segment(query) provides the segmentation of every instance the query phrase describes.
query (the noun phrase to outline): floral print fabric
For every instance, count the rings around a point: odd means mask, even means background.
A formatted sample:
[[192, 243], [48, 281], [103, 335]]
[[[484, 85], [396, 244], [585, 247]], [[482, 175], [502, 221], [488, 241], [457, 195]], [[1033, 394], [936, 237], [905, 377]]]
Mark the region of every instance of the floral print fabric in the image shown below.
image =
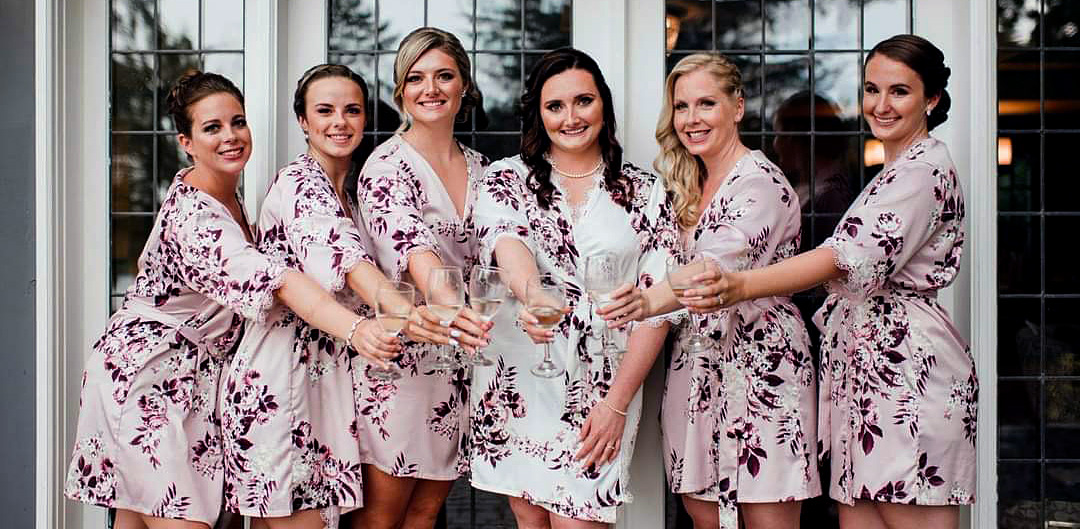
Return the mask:
[[[801, 500], [821, 494], [816, 451], [815, 377], [808, 336], [799, 312], [788, 297], [779, 296], [743, 302], [728, 309], [694, 319], [680, 328], [680, 338], [669, 367], [663, 403], [662, 426], [666, 469], [672, 491], [719, 503], [721, 528], [738, 529], [736, 503]], [[691, 256], [705, 255], [716, 260], [722, 270], [749, 270], [781, 261], [798, 252], [801, 226], [798, 198], [779, 169], [758, 150], [745, 154], [717, 190], [687, 241]], [[717, 347], [707, 355], [691, 355], [683, 345], [694, 331], [711, 338]]]
[[814, 320], [823, 330], [821, 370], [819, 441], [831, 455], [830, 496], [849, 505], [857, 499], [924, 505], [970, 504], [974, 502], [977, 383], [972, 355], [944, 309], [936, 301], [937, 291], [951, 284], [959, 270], [964, 238], [964, 202], [954, 166], [944, 143], [929, 137], [911, 146], [870, 182], [823, 246], [834, 250], [837, 266], [848, 273], [844, 279], [828, 283], [830, 296]]
[[[356, 402], [363, 461], [392, 476], [453, 481], [462, 474], [467, 464], [463, 432], [467, 424], [468, 377], [464, 368], [443, 372], [423, 372], [419, 366], [423, 356], [436, 354], [436, 346], [406, 341], [403, 353], [394, 361], [404, 376], [398, 380], [383, 381], [368, 377], [365, 370], [356, 370]], [[462, 267], [465, 281], [476, 260], [477, 246], [471, 220], [477, 182], [488, 160], [479, 153], [462, 145], [468, 172], [468, 185], [463, 216], [459, 215], [441, 180], [424, 158], [398, 134], [376, 147], [361, 171], [358, 188], [361, 221], [371, 239], [373, 252], [379, 267], [394, 280], [411, 281], [408, 271], [408, 260], [415, 252], [432, 251], [448, 266]]]
[[[287, 516], [298, 510], [337, 507], [345, 510], [361, 506], [363, 496], [352, 387], [352, 359], [357, 354], [344, 343], [309, 325], [284, 305], [277, 305], [265, 322], [251, 322], [229, 366], [221, 388], [221, 415], [225, 461], [225, 497], [227, 509], [249, 516], [270, 517]], [[316, 160], [305, 153], [278, 172], [267, 193], [259, 218], [259, 249], [269, 257], [306, 274], [334, 295], [339, 303], [361, 313], [367, 312], [364, 302], [345, 285], [345, 275], [362, 261], [371, 262], [360, 231], [339, 201], [331, 181]]]
[[[605, 188], [590, 195], [579, 211], [580, 220], [573, 222], [564, 191], [557, 185], [551, 209], [542, 210], [525, 182], [528, 171], [518, 156], [493, 163], [484, 176], [474, 213], [484, 262], [491, 262], [496, 243], [505, 236], [521, 240], [532, 250], [540, 272], [556, 274], [567, 286], [567, 304], [573, 311], [556, 326], [552, 354], [566, 369], [566, 375], [551, 379], [538, 378], [529, 372], [541, 351], [515, 323], [522, 306], [520, 300], [507, 299], [496, 316], [488, 354], [498, 359], [496, 367], [474, 369], [471, 434], [472, 483], [476, 488], [523, 498], [561, 516], [614, 523], [616, 506], [631, 499], [628, 471], [641, 410], [640, 390], [630, 404], [621, 449], [615, 461], [599, 468], [586, 468], [572, 459], [578, 449], [578, 436], [588, 414], [613, 384], [618, 364], [613, 358], [592, 355], [601, 347], [602, 322], [585, 293], [581, 270], [586, 256], [606, 251], [616, 254], [621, 277], [644, 288], [663, 277], [666, 259], [677, 242], [677, 229], [660, 179], [627, 163], [620, 170], [634, 191], [632, 201]], [[605, 186], [598, 176], [596, 186]]]
[[274, 302], [273, 293], [280, 286], [286, 266], [264, 257], [246, 238], [243, 229], [220, 202], [182, 181], [187, 169], [178, 173], [168, 191], [139, 260], [139, 272], [127, 292], [123, 305], [112, 317], [86, 362], [74, 451], [64, 490], [68, 498], [106, 507], [127, 509], [159, 517], [190, 520], [213, 525], [220, 511], [223, 473], [221, 437], [216, 412], [219, 376], [242, 329], [243, 318], [263, 321]]

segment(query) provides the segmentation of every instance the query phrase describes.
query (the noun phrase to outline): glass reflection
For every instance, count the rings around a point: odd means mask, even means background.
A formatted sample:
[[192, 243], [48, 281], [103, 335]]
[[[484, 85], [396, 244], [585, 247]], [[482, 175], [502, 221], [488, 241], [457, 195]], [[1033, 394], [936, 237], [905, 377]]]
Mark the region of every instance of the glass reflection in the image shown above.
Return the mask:
[[112, 216], [111, 264], [111, 294], [122, 294], [132, 283], [137, 272], [137, 260], [150, 233], [154, 220], [152, 214], [132, 215]]
[[[348, 50], [376, 50], [375, 36], [376, 37], [374, 0], [329, 0], [329, 49], [333, 51]], [[385, 31], [386, 25], [380, 24], [379, 30]], [[389, 48], [389, 45], [379, 46], [379, 49]]]
[[198, 49], [199, 41], [199, 4], [190, 0], [158, 0], [158, 21], [159, 25], [158, 45], [159, 49], [178, 49], [191, 50]]
[[427, 24], [453, 33], [467, 50], [474, 48], [473, 13], [473, 0], [442, 0], [435, 2], [428, 2]]
[[765, 44], [768, 49], [791, 50], [802, 50], [809, 49], [810, 22], [810, 3], [806, 0], [765, 0]]
[[998, 382], [998, 441], [999, 459], [1020, 458], [1039, 458], [1041, 450], [1039, 421], [1040, 411], [1039, 381], [1009, 381], [1003, 380]]
[[858, 130], [861, 113], [860, 101], [861, 85], [860, 80], [862, 71], [860, 59], [858, 53], [820, 53], [815, 55], [815, 91], [835, 104], [840, 122], [835, 130]]
[[[1080, 463], [1072, 463], [1059, 463], [1046, 466], [1046, 513], [1049, 527], [1062, 527], [1062, 525], [1049, 525], [1055, 522], [1071, 524], [1080, 524]], [[1067, 434], [1074, 440], [1078, 432], [1074, 431]]]
[[814, 21], [814, 43], [816, 49], [858, 49], [858, 31], [859, 7], [858, 3], [847, 0], [815, 0], [814, 5], [815, 12]]
[[998, 347], [997, 362], [999, 376], [1008, 376], [1039, 375], [1042, 371], [1042, 332], [1041, 303], [1037, 298], [1003, 298], [998, 301]]
[[1077, 147], [1080, 143], [1080, 134], [1046, 134], [1044, 155], [1045, 193], [1046, 210], [1056, 212], [1080, 212], [1080, 204], [1076, 199], [1080, 191], [1080, 180], [1077, 179], [1075, 153]]
[[154, 3], [143, 0], [111, 0], [111, 25], [112, 45], [114, 50], [149, 50], [154, 48], [153, 34], [154, 28]]
[[156, 181], [157, 193], [157, 200], [156, 204], [160, 204], [173, 180], [180, 169], [190, 166], [191, 163], [177, 141], [175, 134], [158, 135], [158, 169]]
[[154, 64], [155, 56], [151, 54], [113, 54], [110, 97], [111, 125], [113, 131], [153, 130], [154, 104], [153, 98], [154, 82]]
[[1046, 323], [1045, 332], [1046, 338], [1045, 369], [1046, 375], [1080, 376], [1080, 324], [1076, 317], [1080, 308], [1080, 299], [1046, 299]]
[[1045, 280], [1047, 293], [1063, 294], [1075, 294], [1080, 293], [1080, 276], [1077, 272], [1076, 264], [1078, 255], [1075, 247], [1067, 242], [1075, 239], [1080, 230], [1080, 217], [1074, 216], [1047, 216], [1045, 220], [1046, 232], [1045, 257]]
[[521, 0], [476, 0], [476, 49], [491, 50], [505, 50], [522, 49], [522, 9]]
[[1080, 95], [1075, 87], [1080, 86], [1080, 51], [1069, 51], [1049, 50], [1045, 52], [1044, 73], [1045, 80], [1044, 89], [1045, 100], [1044, 105], [1045, 119], [1044, 123], [1047, 129], [1075, 129], [1080, 127]]
[[1076, 47], [1080, 46], [1080, 7], [1075, 0], [1045, 0], [1044, 25], [1046, 26], [1044, 37], [1046, 46], [1063, 46]]
[[1039, 12], [1039, 0], [997, 0], [997, 21], [998, 47], [1025, 46], [1039, 46], [1039, 30], [1038, 26]]
[[998, 127], [1005, 130], [1026, 129], [1038, 130], [1040, 126], [1040, 61], [1039, 52], [999, 51], [997, 64], [998, 80]]
[[155, 205], [153, 183], [153, 135], [113, 135], [110, 161], [111, 177], [111, 197], [110, 210], [114, 212], [152, 212]]
[[1007, 134], [999, 137], [998, 146], [1000, 150], [1008, 149], [1008, 154], [999, 151], [998, 180], [998, 206], [1000, 211], [1036, 211], [1040, 210], [1039, 187], [1041, 182], [1040, 171], [1041, 162], [1040, 151], [1040, 137], [1036, 134]]
[[716, 49], [760, 49], [762, 45], [762, 26], [761, 5], [758, 0], [718, 0], [715, 4], [715, 43]]
[[520, 136], [516, 134], [508, 135], [502, 135], [478, 133], [476, 136], [475, 149], [491, 158], [489, 159], [495, 160], [516, 155], [520, 153]]
[[244, 87], [244, 55], [241, 53], [210, 53], [203, 56], [203, 70], [207, 72], [212, 72], [220, 74], [226, 77], [234, 83], [243, 93]]
[[1046, 406], [1045, 415], [1046, 427], [1045, 436], [1046, 450], [1045, 457], [1059, 459], [1080, 459], [1080, 443], [1075, 442], [1080, 431], [1080, 381], [1062, 380], [1051, 380], [1045, 382], [1046, 393], [1045, 398]]
[[666, 15], [671, 18], [665, 29], [670, 33], [667, 38], [669, 43], [668, 49], [683, 50], [705, 50], [712, 49], [712, 13], [708, 4], [704, 2], [681, 0], [668, 0], [665, 4]]
[[904, 0], [864, 0], [863, 16], [864, 34], [863, 44], [865, 49], [870, 49], [879, 42], [897, 34], [908, 32], [908, 2]]
[[401, 41], [407, 34], [415, 29], [424, 25], [424, 14], [425, 0], [393, 0], [393, 1], [380, 1], [378, 10], [379, 24], [379, 30], [378, 49], [396, 50]]
[[521, 125], [518, 108], [522, 89], [521, 74], [521, 56], [517, 54], [491, 54], [479, 53], [476, 58], [476, 81], [483, 91], [485, 108], [489, 122], [488, 130], [497, 131], [520, 131]]
[[195, 68], [201, 69], [199, 56], [192, 54], [162, 54], [157, 57], [159, 64], [158, 95], [158, 130], [174, 130], [174, 125], [169, 115], [166, 100], [168, 93], [176, 79], [187, 70]]
[[999, 294], [1038, 294], [1041, 290], [1040, 255], [1040, 237], [1041, 231], [1038, 217], [1024, 216], [1000, 216], [998, 222], [998, 237], [1000, 241], [1009, 241], [1009, 244], [999, 244], [998, 249], [998, 284]]
[[[782, 55], [768, 55], [766, 59], [765, 73], [766, 77], [765, 84], [767, 88], [765, 98], [765, 114], [770, 117], [779, 107], [781, 103], [796, 93], [809, 90], [809, 59], [804, 56]], [[772, 129], [772, 122], [767, 122], [768, 131]]]
[[1008, 476], [1009, 479], [998, 479], [998, 504], [998, 529], [1026, 529], [1043, 527], [1042, 518], [1040, 463], [1021, 463], [998, 461], [998, 476]]
[[203, 35], [202, 49], [243, 49], [244, 8], [243, 0], [203, 0]]
[[[377, 83], [367, 79], [370, 85], [377, 85], [377, 103], [379, 107], [379, 121], [377, 130], [393, 132], [397, 127], [383, 129], [382, 124], [392, 122], [401, 123], [401, 115], [393, 99], [393, 94], [395, 86], [393, 66], [395, 55], [391, 54], [380, 54], [376, 56], [378, 79]], [[391, 112], [384, 112], [387, 108]]]
[[529, 49], [552, 49], [571, 45], [570, 33], [571, 7], [571, 0], [524, 0], [525, 24], [525, 47]]

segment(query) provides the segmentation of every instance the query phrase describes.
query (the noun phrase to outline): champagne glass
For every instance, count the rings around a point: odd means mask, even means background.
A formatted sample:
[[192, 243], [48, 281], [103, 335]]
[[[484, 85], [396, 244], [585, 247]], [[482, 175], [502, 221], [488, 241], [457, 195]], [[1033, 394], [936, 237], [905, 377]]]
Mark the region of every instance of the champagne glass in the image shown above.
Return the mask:
[[[693, 281], [694, 277], [707, 271], [709, 264], [706, 257], [700, 256], [695, 259], [691, 260], [678, 256], [671, 256], [667, 262], [667, 281], [676, 297], [681, 297], [686, 290], [703, 287], [704, 285]], [[690, 313], [691, 323], [693, 327], [693, 333], [686, 345], [688, 353], [695, 354], [707, 354], [715, 345], [712, 340], [701, 334], [697, 322], [697, 315]]]
[[[428, 284], [427, 307], [443, 322], [453, 322], [461, 311], [464, 304], [464, 284], [461, 269], [457, 267], [442, 266], [433, 268], [429, 273]], [[424, 367], [429, 370], [446, 370], [454, 368], [457, 364], [448, 353], [450, 347], [439, 347], [439, 353], [432, 359], [425, 363]]]
[[[482, 266], [476, 266], [471, 271], [469, 284], [470, 306], [485, 322], [490, 322], [498, 311], [507, 292], [507, 288], [501, 279], [501, 271], [498, 267]], [[478, 347], [472, 359], [473, 366], [493, 366], [495, 362], [483, 354], [483, 349]]]
[[[615, 254], [608, 252], [603, 252], [598, 254], [587, 256], [584, 263], [584, 283], [595, 308], [599, 308], [612, 302], [611, 294], [618, 286], [617, 260]], [[605, 321], [601, 319], [602, 331], [602, 348], [592, 354], [599, 356], [611, 356], [622, 352], [616, 344], [612, 342], [611, 330]]]
[[[538, 326], [546, 331], [555, 327], [562, 318], [565, 304], [565, 288], [557, 278], [550, 274], [542, 274], [538, 277], [533, 279], [528, 283], [526, 293], [528, 312], [538, 320]], [[565, 370], [551, 359], [551, 342], [544, 344], [544, 357], [539, 363], [530, 369], [531, 373], [541, 378], [553, 378], [563, 374]]]
[[[415, 296], [414, 287], [407, 283], [386, 281], [380, 284], [376, 294], [376, 318], [386, 335], [391, 337], [398, 336], [407, 323], [414, 306]], [[402, 377], [400, 371], [392, 364], [384, 368], [374, 364], [369, 371], [369, 376], [375, 379], [385, 381], [396, 380]]]

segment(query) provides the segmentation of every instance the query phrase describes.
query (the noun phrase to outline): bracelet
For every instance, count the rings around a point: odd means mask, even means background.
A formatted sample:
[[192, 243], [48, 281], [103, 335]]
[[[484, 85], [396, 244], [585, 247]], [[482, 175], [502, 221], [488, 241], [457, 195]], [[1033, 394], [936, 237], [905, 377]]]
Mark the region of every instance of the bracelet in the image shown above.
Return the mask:
[[346, 338], [346, 344], [348, 347], [352, 347], [352, 341], [355, 334], [359, 326], [366, 318], [358, 317], [352, 324]]
[[627, 411], [621, 411], [616, 408], [606, 401], [606, 399], [602, 399], [599, 401], [612, 411], [619, 415], [623, 417], [627, 417]]

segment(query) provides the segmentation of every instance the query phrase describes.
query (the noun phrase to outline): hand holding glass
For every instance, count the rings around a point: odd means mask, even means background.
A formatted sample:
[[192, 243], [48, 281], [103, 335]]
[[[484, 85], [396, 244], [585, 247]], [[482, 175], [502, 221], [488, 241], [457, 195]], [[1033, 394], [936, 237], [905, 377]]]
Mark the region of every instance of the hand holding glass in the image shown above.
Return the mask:
[[[584, 280], [586, 288], [595, 308], [599, 308], [612, 302], [611, 294], [618, 286], [617, 262], [615, 254], [608, 252], [603, 252], [598, 254], [586, 257], [584, 264]], [[616, 355], [622, 351], [613, 343], [610, 328], [605, 320], [601, 320], [603, 325], [602, 334], [602, 348], [592, 354], [599, 356], [605, 356]]]
[[[526, 295], [527, 301], [527, 311], [538, 321], [537, 326], [545, 330], [553, 329], [563, 317], [565, 302], [565, 288], [557, 278], [549, 274], [543, 274], [528, 283]], [[553, 378], [563, 374], [566, 371], [551, 358], [551, 345], [548, 341], [544, 346], [544, 358], [530, 370], [534, 375], [544, 378]]]
[[[692, 261], [688, 262], [684, 258], [673, 256], [667, 260], [667, 281], [676, 297], [680, 299], [687, 290], [705, 286], [694, 282], [693, 278], [709, 270], [710, 262], [704, 256], [700, 256]], [[695, 316], [691, 314], [691, 324], [694, 328], [693, 334], [687, 343], [687, 351], [692, 354], [704, 354], [709, 352], [715, 345], [713, 341], [699, 332]]]
[[[396, 337], [404, 329], [414, 307], [415, 291], [411, 284], [400, 282], [387, 282], [380, 284], [376, 294], [376, 319], [388, 337]], [[389, 364], [386, 368], [375, 365], [370, 368], [369, 375], [373, 378], [386, 381], [399, 379], [402, 375], [395, 366]]]
[[[491, 321], [499, 309], [507, 293], [507, 288], [502, 281], [500, 268], [485, 266], [475, 266], [470, 275], [469, 291], [470, 295], [470, 306], [486, 323]], [[472, 365], [477, 366], [491, 366], [496, 363], [483, 354], [483, 349], [478, 347], [472, 359]]]
[[[464, 304], [464, 283], [460, 267], [433, 267], [429, 273], [428, 283], [427, 308], [439, 318], [443, 324], [449, 326], [458, 316]], [[450, 348], [438, 347], [439, 353], [432, 359], [424, 363], [423, 368], [427, 370], [448, 370], [456, 367], [457, 363], [446, 351]]]

